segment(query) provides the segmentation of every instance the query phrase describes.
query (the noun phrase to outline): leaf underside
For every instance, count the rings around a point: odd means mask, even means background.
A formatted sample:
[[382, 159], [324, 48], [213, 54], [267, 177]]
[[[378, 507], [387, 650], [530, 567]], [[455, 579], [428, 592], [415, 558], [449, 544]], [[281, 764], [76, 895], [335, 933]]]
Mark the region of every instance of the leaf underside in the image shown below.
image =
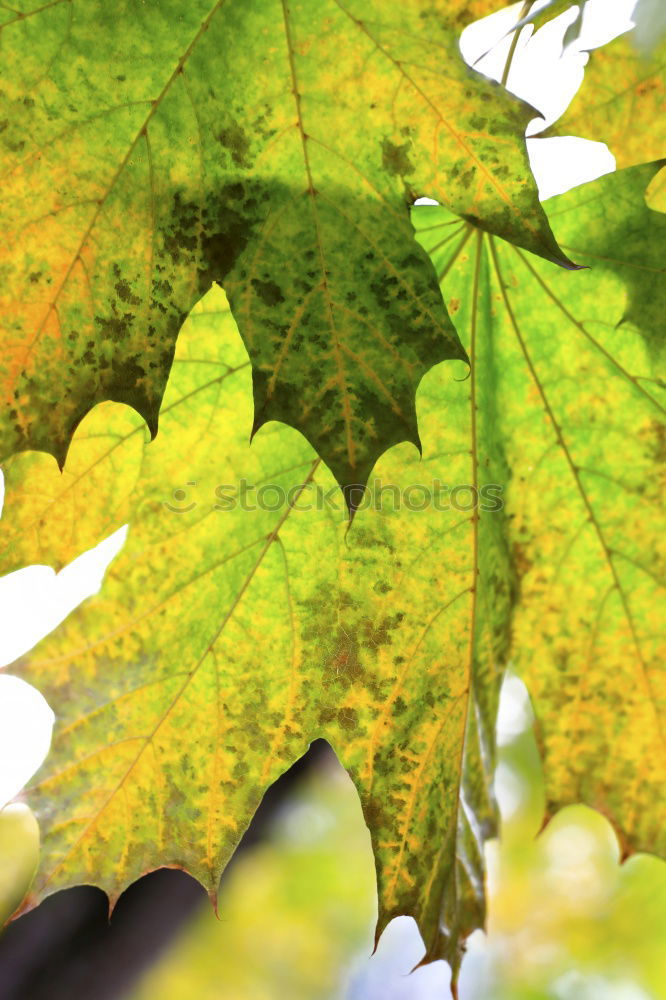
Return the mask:
[[[660, 162], [611, 174], [545, 203], [560, 244], [591, 270], [564, 278], [518, 249], [490, 239], [486, 257], [491, 307], [482, 327], [489, 340], [495, 330], [501, 362], [501, 438], [511, 477], [507, 487], [506, 506], [512, 563], [519, 580], [519, 596], [512, 624], [511, 664], [525, 679], [534, 701], [545, 770], [548, 814], [571, 802], [586, 802], [612, 820], [626, 855], [636, 850], [666, 854], [663, 788], [666, 780], [664, 636], [666, 440], [664, 362], [666, 279], [663, 263], [666, 238], [666, 218], [646, 208], [644, 193]], [[465, 262], [452, 263], [445, 246], [432, 253], [436, 266], [450, 269], [446, 280], [451, 286]], [[423, 244], [431, 247], [437, 231], [432, 229]]]
[[63, 462], [75, 427], [96, 402], [112, 400], [131, 404], [154, 432], [178, 333], [186, 316], [214, 281], [223, 284], [253, 366], [254, 416], [247, 419], [246, 433], [276, 418], [302, 431], [344, 488], [365, 481], [380, 453], [401, 440], [419, 445], [414, 399], [420, 379], [439, 360], [465, 358], [462, 346], [444, 307], [432, 267], [413, 237], [408, 207], [418, 195], [434, 197], [460, 216], [568, 267], [571, 262], [558, 248], [538, 200], [523, 137], [532, 110], [464, 65], [457, 46], [461, 28], [494, 5], [449, 3], [444, 12], [421, 0], [386, 7], [380, 0], [278, 2], [150, 0], [141, 4], [55, 1], [21, 14], [6, 9], [0, 26], [5, 64], [0, 105], [2, 264], [1, 457], [26, 448], [44, 450]]
[[[61, 887], [93, 881], [115, 898], [144, 871], [166, 864], [185, 867], [215, 894], [219, 876], [267, 786], [318, 737], [327, 738], [356, 783], [376, 855], [379, 897], [378, 933], [397, 913], [415, 916], [427, 945], [426, 960], [445, 956], [456, 973], [464, 938], [484, 920], [482, 844], [496, 828], [491, 786], [498, 687], [508, 658], [531, 686], [544, 750], [549, 809], [581, 799], [612, 818], [626, 848], [664, 852], [663, 639], [659, 619], [666, 539], [663, 523], [664, 391], [651, 371], [661, 353], [654, 319], [666, 293], [662, 268], [644, 266], [645, 240], [661, 254], [666, 236], [664, 219], [647, 208], [642, 193], [657, 168], [653, 165], [611, 175], [546, 204], [559, 240], [590, 269], [571, 275], [475, 228], [441, 207], [414, 209], [414, 223], [431, 257], [472, 366], [469, 380], [456, 381], [449, 366], [440, 366], [423, 380], [417, 398], [424, 459], [405, 443], [392, 448], [377, 463], [373, 502], [361, 508], [349, 533], [336, 481], [300, 434], [275, 423], [249, 446], [243, 429], [251, 419], [251, 366], [219, 288], [195, 308], [179, 340], [155, 442], [135, 412], [107, 402], [85, 417], [74, 438], [62, 476], [43, 453], [19, 454], [6, 465], [8, 520], [0, 522], [3, 573], [35, 560], [58, 567], [129, 519], [128, 543], [107, 574], [103, 588], [18, 666], [21, 674], [46, 694], [58, 717], [52, 753], [29, 796], [44, 837], [40, 868], [26, 906]], [[239, 480], [255, 488], [241, 509]]]

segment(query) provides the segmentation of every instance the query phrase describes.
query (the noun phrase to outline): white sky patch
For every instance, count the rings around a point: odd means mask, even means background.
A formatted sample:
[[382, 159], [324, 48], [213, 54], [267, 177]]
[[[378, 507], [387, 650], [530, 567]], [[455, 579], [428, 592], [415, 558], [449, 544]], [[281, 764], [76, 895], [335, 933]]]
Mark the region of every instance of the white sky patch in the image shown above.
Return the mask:
[[[52, 568], [40, 565], [29, 566], [0, 578], [0, 665], [10, 664], [26, 653], [61, 623], [83, 600], [99, 591], [108, 565], [121, 549], [127, 535], [127, 526], [123, 526], [108, 538], [76, 559], [57, 574]], [[20, 679], [0, 672], [0, 808], [17, 795], [43, 762], [50, 746], [54, 714], [39, 690]]]
[[52, 568], [41, 565], [31, 565], [0, 578], [0, 666], [6, 666], [22, 656], [59, 625], [83, 600], [99, 591], [107, 567], [123, 546], [127, 532], [127, 526], [123, 526], [92, 549], [84, 553], [56, 574]]
[[369, 959], [360, 960], [351, 974], [344, 1000], [432, 1000], [449, 996], [450, 970], [447, 964], [442, 961], [437, 961], [411, 972], [424, 955], [425, 949], [415, 921], [411, 917], [401, 916], [391, 921], [382, 935], [376, 953]]
[[43, 697], [35, 688], [16, 677], [0, 674], [0, 809], [17, 795], [39, 767], [49, 750], [54, 719], [54, 714]]
[[502, 685], [497, 720], [497, 739], [500, 746], [509, 744], [522, 734], [532, 723], [533, 715], [528, 692], [523, 682], [515, 674], [507, 674]]
[[[586, 50], [600, 46], [633, 26], [631, 16], [636, 0], [587, 0], [580, 38], [562, 51], [563, 37], [567, 27], [576, 17], [576, 9], [570, 9], [534, 33], [532, 26], [524, 27], [516, 48], [507, 85], [511, 91], [531, 105], [543, 117], [535, 117], [526, 130], [528, 136], [538, 133], [562, 115], [580, 86], [589, 57]], [[527, 139], [528, 152], [541, 199], [547, 198], [615, 170], [615, 159], [604, 143], [572, 136], [546, 139]], [[520, 3], [498, 12], [466, 28], [461, 37], [461, 50], [465, 59], [479, 71], [496, 80], [501, 80], [511, 41], [506, 34], [516, 22], [521, 7]]]
[[526, 791], [524, 783], [514, 770], [504, 762], [500, 762], [496, 768], [494, 780], [494, 788], [500, 813], [504, 820], [508, 820], [520, 809], [525, 799]]

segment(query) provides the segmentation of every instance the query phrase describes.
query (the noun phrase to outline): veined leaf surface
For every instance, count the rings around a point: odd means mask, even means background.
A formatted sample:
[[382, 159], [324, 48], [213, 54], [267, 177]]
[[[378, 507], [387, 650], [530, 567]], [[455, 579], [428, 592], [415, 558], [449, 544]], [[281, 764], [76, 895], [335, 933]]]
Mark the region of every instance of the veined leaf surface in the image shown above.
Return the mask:
[[[482, 258], [487, 268], [492, 311], [484, 324], [484, 337], [498, 346], [500, 437], [512, 476], [507, 493], [507, 524], [514, 568], [520, 579], [520, 595], [512, 629], [511, 662], [525, 679], [534, 700], [543, 752], [549, 813], [566, 803], [584, 801], [610, 817], [625, 849], [666, 853], [664, 714], [666, 710], [665, 631], [666, 527], [664, 513], [666, 477], [663, 323], [666, 289], [663, 261], [666, 219], [645, 206], [644, 192], [660, 163], [613, 173], [545, 203], [559, 241], [591, 269], [563, 280], [550, 267], [494, 239], [487, 240]], [[430, 229], [423, 235], [438, 268], [447, 272], [445, 287], [454, 292], [461, 309], [471, 296], [472, 281], [467, 266], [445, 246], [434, 248], [446, 229], [435, 227], [441, 210], [428, 209]]]
[[254, 429], [275, 418], [302, 430], [343, 486], [365, 482], [378, 455], [400, 440], [419, 441], [413, 399], [421, 376], [436, 362], [465, 356], [439, 295], [432, 268], [414, 240], [407, 207], [418, 195], [429, 195], [482, 227], [566, 265], [538, 201], [522, 134], [533, 111], [464, 65], [457, 44], [462, 26], [493, 5], [448, 3], [444, 11], [420, 0], [390, 6], [372, 0], [216, 1], [151, 0], [138, 4], [54, 0], [39, 7], [2, 13], [4, 68], [0, 101], [0, 169], [3, 178], [2, 389], [2, 456], [27, 448], [52, 452], [62, 463], [75, 425], [96, 402], [109, 399], [132, 404], [154, 431], [179, 328], [192, 306], [215, 280], [223, 283], [253, 365]]
[[[34, 803], [43, 826], [42, 870], [32, 899], [56, 888], [84, 881], [100, 883], [114, 900], [128, 883], [156, 864], [183, 865], [215, 893], [220, 873], [267, 786], [319, 735], [328, 739], [356, 781], [375, 847], [381, 898], [379, 928], [397, 913], [413, 913], [425, 932], [430, 958], [443, 953], [456, 965], [460, 939], [483, 920], [483, 879], [479, 836], [494, 829], [494, 809], [489, 790], [493, 727], [502, 652], [507, 636], [510, 577], [495, 513], [479, 525], [467, 504], [476, 473], [470, 449], [471, 419], [485, 429], [487, 417], [472, 417], [469, 384], [464, 389], [442, 368], [428, 376], [420, 395], [421, 418], [430, 442], [423, 462], [406, 443], [386, 454], [378, 469], [390, 509], [392, 488], [414, 486], [414, 504], [437, 488], [443, 505], [451, 473], [464, 488], [460, 510], [362, 510], [348, 535], [341, 492], [311, 448], [296, 431], [274, 424], [248, 448], [247, 428], [251, 421], [250, 367], [220, 290], [194, 310], [180, 341], [161, 415], [162, 430], [152, 444], [139, 415], [109, 403], [95, 409], [77, 431], [61, 481], [51, 458], [38, 453], [16, 457], [7, 469], [7, 508], [11, 513], [17, 490], [34, 496], [25, 506], [24, 540], [7, 538], [7, 566], [37, 543], [44, 559], [58, 564], [82, 543], [101, 516], [108, 531], [127, 515], [126, 491], [118, 491], [118, 474], [132, 491], [130, 540], [108, 573], [103, 592], [72, 616], [25, 668], [58, 708], [60, 731]], [[290, 509], [285, 494], [298, 507], [332, 495], [320, 510]], [[240, 501], [243, 479], [251, 487], [245, 504]], [[101, 481], [100, 490], [90, 488], [90, 473]], [[44, 505], [45, 486], [56, 491]], [[493, 578], [492, 602], [484, 581]], [[63, 816], [61, 795], [72, 804]]]
[[[445, 956], [456, 969], [461, 941], [483, 918], [482, 840], [494, 829], [491, 779], [497, 690], [508, 657], [532, 685], [545, 753], [550, 807], [581, 798], [610, 816], [628, 848], [664, 851], [663, 675], [658, 614], [664, 550], [658, 491], [663, 471], [663, 387], [648, 374], [658, 352], [645, 331], [653, 314], [627, 313], [627, 294], [647, 273], [628, 244], [614, 255], [628, 219], [663, 246], [663, 219], [646, 208], [642, 194], [655, 167], [624, 171], [552, 201], [548, 209], [564, 242], [592, 267], [571, 276], [465, 224], [441, 207], [414, 212], [472, 363], [470, 380], [458, 383], [445, 365], [426, 377], [417, 397], [425, 450], [422, 462], [407, 443], [390, 450], [378, 464], [373, 502], [361, 509], [348, 533], [333, 479], [298, 433], [275, 423], [248, 448], [250, 366], [217, 290], [193, 312], [179, 346], [154, 443], [137, 415], [108, 402], [86, 417], [75, 437], [62, 478], [48, 456], [26, 453], [8, 463], [2, 569], [39, 558], [57, 566], [129, 517], [129, 538], [100, 591], [19, 667], [49, 698], [59, 718], [53, 751], [30, 796], [43, 830], [42, 860], [30, 901], [77, 881], [100, 883], [114, 900], [129, 882], [158, 864], [183, 865], [215, 893], [220, 873], [267, 785], [319, 735], [328, 739], [356, 781], [376, 853], [381, 927], [394, 915], [408, 912], [418, 920], [430, 957]], [[338, 498], [338, 509], [294, 509], [316, 498], [315, 487]], [[652, 295], [664, 297], [663, 279], [650, 272]], [[241, 481], [257, 487], [243, 505], [239, 503]]]

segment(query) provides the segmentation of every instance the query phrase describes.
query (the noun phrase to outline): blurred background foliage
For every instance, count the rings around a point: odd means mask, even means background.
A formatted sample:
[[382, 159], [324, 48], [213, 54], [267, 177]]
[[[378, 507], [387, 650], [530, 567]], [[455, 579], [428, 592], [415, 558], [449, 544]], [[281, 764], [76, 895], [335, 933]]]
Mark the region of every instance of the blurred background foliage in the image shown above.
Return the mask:
[[[405, 1000], [448, 998], [449, 971], [442, 961], [415, 970], [423, 950], [414, 922], [404, 917], [390, 925], [372, 956], [376, 909], [374, 868], [369, 837], [354, 787], [332, 752], [321, 753], [271, 812], [262, 834], [239, 854], [220, 885], [217, 916], [203, 897], [152, 965], [123, 996], [136, 1000]], [[619, 846], [611, 826], [595, 811], [579, 805], [559, 812], [542, 831], [544, 802], [541, 769], [527, 692], [518, 678], [509, 677], [504, 687], [499, 721], [500, 757], [496, 787], [502, 815], [502, 839], [487, 845], [489, 913], [487, 934], [476, 933], [470, 940], [459, 983], [462, 1000], [666, 1000], [666, 864], [653, 857], [638, 854], [621, 864]], [[10, 912], [31, 877], [37, 854], [37, 827], [26, 807], [11, 806], [0, 812], [0, 911]]]
[[[449, 969], [440, 962], [410, 973], [423, 951], [414, 923], [405, 917], [391, 924], [372, 958], [375, 888], [370, 840], [352, 784], [331, 753], [318, 756], [316, 763], [273, 814], [265, 837], [241, 854], [222, 883], [218, 901], [218, 919], [205, 901], [129, 995], [135, 1000], [414, 1000], [448, 997]], [[501, 755], [496, 787], [503, 817], [502, 841], [488, 845], [490, 907], [487, 933], [472, 936], [459, 984], [461, 1000], [666, 1000], [666, 865], [651, 856], [635, 856], [621, 865], [618, 843], [610, 825], [597, 813], [580, 805], [562, 811], [539, 833], [543, 820], [543, 793], [540, 764], [526, 691], [516, 678], [508, 678], [503, 694], [500, 724]]]

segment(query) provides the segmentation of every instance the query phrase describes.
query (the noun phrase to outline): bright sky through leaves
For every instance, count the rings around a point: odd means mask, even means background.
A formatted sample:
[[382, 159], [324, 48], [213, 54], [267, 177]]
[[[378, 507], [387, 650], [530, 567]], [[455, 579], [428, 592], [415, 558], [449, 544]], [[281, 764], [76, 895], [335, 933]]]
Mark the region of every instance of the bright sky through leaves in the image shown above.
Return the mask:
[[458, 47], [459, 30], [477, 14], [493, 9], [493, 0], [448, 0], [445, 12], [415, 0], [388, 7], [377, 0], [343, 0], [207, 4], [205, 0], [127, 3], [110, 15], [102, 0], [56, 0], [25, 15], [2, 14], [3, 46], [8, 57], [1, 100], [0, 163], [6, 192], [0, 209], [4, 231], [3, 350], [0, 360], [0, 456], [34, 447], [63, 461], [74, 428], [95, 403], [108, 399], [130, 404], [144, 417], [153, 434], [178, 332], [188, 311], [215, 281], [224, 287], [253, 365], [254, 432], [276, 418], [300, 430], [326, 462], [343, 489], [365, 482], [376, 460], [390, 446], [404, 440], [420, 445], [413, 400], [420, 379], [434, 363], [463, 357], [460, 341], [442, 303], [432, 269], [413, 239], [408, 208], [417, 196], [433, 196], [464, 218], [566, 267], [576, 267], [556, 245], [538, 200], [523, 139], [529, 108], [464, 65]]
[[[521, 345], [523, 362], [527, 362], [528, 369], [532, 369], [536, 363], [531, 353], [531, 349], [523, 337], [520, 331], [520, 326], [526, 319], [529, 314], [529, 309], [532, 308], [528, 303], [528, 311], [522, 316], [517, 312], [518, 319], [516, 320], [513, 311], [512, 301], [515, 285], [511, 284], [516, 280], [510, 264], [509, 271], [512, 280], [508, 281], [503, 277], [508, 263], [501, 258], [504, 251], [500, 248], [498, 251], [492, 241], [489, 241], [486, 250], [484, 250], [485, 257], [483, 259], [485, 263], [481, 263], [482, 259], [480, 255], [477, 258], [477, 276], [474, 280], [474, 290], [472, 294], [472, 300], [478, 295], [480, 289], [485, 287], [483, 283], [486, 279], [481, 277], [483, 268], [489, 267], [494, 270], [498, 279], [500, 279], [498, 288], [495, 294], [498, 301], [502, 300], [506, 309], [509, 318], [513, 317], [511, 322], [518, 337], [518, 341]], [[555, 770], [551, 772], [551, 800], [553, 805], [557, 805], [560, 801], [567, 801], [570, 797], [572, 793], [572, 788], [570, 782], [570, 777], [565, 767], [563, 775], [557, 775], [557, 765], [558, 755], [561, 751], [557, 744], [557, 733], [549, 732], [547, 723], [548, 717], [548, 712], [559, 712], [561, 716], [561, 705], [558, 700], [560, 698], [561, 692], [557, 690], [551, 691], [548, 685], [548, 677], [545, 673], [545, 684], [541, 685], [541, 680], [538, 671], [534, 674], [533, 683], [533, 689], [539, 689], [542, 698], [544, 706], [548, 705], [550, 700], [550, 706], [547, 712], [544, 708], [545, 721], [544, 730], [545, 745], [547, 752], [547, 760], [555, 761]], [[527, 532], [525, 538], [521, 539], [517, 536], [513, 544], [520, 547], [518, 551], [514, 550], [513, 557], [518, 559], [518, 564], [524, 563], [520, 572], [525, 575], [525, 581], [527, 581], [527, 592], [532, 591], [535, 603], [540, 599], [541, 593], [540, 588], [542, 589], [538, 574], [534, 578], [536, 581], [536, 588], [532, 584], [532, 579], [530, 575], [534, 565], [533, 556], [530, 551], [531, 538], [530, 537], [534, 530], [534, 525], [530, 523], [530, 518], [534, 519], [534, 511], [529, 511], [529, 504], [523, 508], [516, 523], [516, 527]], [[449, 244], [449, 249], [457, 248], [458, 257], [456, 255], [452, 258], [453, 264], [453, 271], [450, 272], [450, 268], [445, 256], [435, 253], [434, 257], [435, 261], [435, 265], [439, 274], [444, 273], [449, 276], [445, 284], [445, 301], [452, 315], [455, 317], [460, 307], [460, 302], [457, 294], [451, 294], [452, 283], [454, 280], [456, 268], [458, 267], [458, 259], [463, 263], [465, 262], [465, 257], [462, 253], [462, 247], [457, 247], [457, 244]], [[644, 332], [646, 342], [650, 341], [650, 332], [653, 328], [651, 322], [643, 312], [639, 309], [642, 286], [637, 285], [639, 298], [634, 300], [634, 312], [629, 314], [628, 318], [632, 325], [640, 327], [642, 322], [644, 325]], [[595, 627], [599, 632], [603, 632], [600, 623], [605, 627], [608, 623], [611, 627], [611, 636], [612, 634], [613, 620], [616, 614], [615, 608], [613, 606], [614, 598], [612, 595], [609, 597], [604, 597], [598, 613], [599, 621]], [[541, 395], [541, 401], [545, 406], [547, 413], [550, 413], [550, 419], [557, 429], [556, 419], [554, 416], [553, 404], [550, 400], [550, 389], [545, 382], [535, 378], [534, 383], [537, 390], [537, 396]], [[582, 783], [578, 786], [574, 785], [575, 790], [574, 794], [583, 794], [589, 799], [591, 794], [593, 798], [599, 792], [595, 791], [594, 778], [592, 780], [592, 785], [585, 783], [589, 777], [587, 773], [587, 765], [583, 765], [581, 769], [581, 779]], [[607, 551], [607, 555], [611, 557], [611, 563], [616, 555], [613, 547], [605, 541], [605, 533], [608, 529], [602, 520], [601, 515], [597, 515], [599, 522], [597, 526], [597, 534], [602, 542], [602, 550], [605, 544]], [[573, 622], [572, 627], [573, 632], [581, 630], [585, 623], [589, 624], [586, 614], [585, 607], [585, 597], [583, 594], [581, 601], [577, 602], [577, 611], [581, 617], [579, 623]], [[642, 835], [638, 829], [640, 826], [640, 820], [633, 817], [628, 818], [623, 817], [626, 826], [630, 827], [625, 832], [629, 839], [638, 831], [638, 843]], [[640, 713], [641, 709], [641, 703], [638, 703], [638, 708], [639, 716], [632, 721], [639, 729], [642, 725], [646, 740], [650, 740], [651, 722], [641, 721]], [[525, 628], [525, 635], [533, 636], [538, 633], [539, 626], [535, 629], [534, 623], [529, 621], [529, 610], [527, 620], [521, 627]], [[624, 647], [620, 647], [620, 660], [621, 664], [629, 664], [632, 654], [627, 652]], [[60, 543], [56, 538], [56, 547], [53, 551], [49, 560], [57, 563], [68, 560], [52, 555], [59, 549], [63, 549]], [[614, 787], [619, 785], [618, 792], [621, 798], [622, 792], [622, 784], [623, 778], [619, 778], [614, 774], [608, 779], [614, 783]], [[592, 500], [587, 488], [580, 490], [583, 500], [583, 506], [592, 504]], [[614, 585], [618, 592], [620, 600], [619, 613], [622, 618], [622, 606], [623, 602], [622, 591], [622, 584], [616, 581]], [[615, 807], [611, 801], [600, 804], [600, 807], [615, 813]], [[561, 618], [562, 608], [560, 611], [555, 613], [555, 628], [561, 628]], [[31, 542], [29, 535], [26, 535], [25, 542], [26, 551], [29, 551]], [[460, 931], [462, 932], [471, 925], [463, 921], [459, 926]], [[562, 441], [560, 440], [565, 457], [569, 454], [568, 448], [572, 445], [562, 445]], [[567, 459], [571, 468], [576, 470], [577, 466], [573, 459]], [[608, 287], [612, 290], [615, 278], [612, 273], [609, 279], [610, 283]], [[557, 333], [551, 342], [554, 347], [559, 338]], [[636, 526], [636, 530], [639, 534], [644, 530], [637, 522]], [[579, 240], [578, 248], [583, 255], [585, 254], [585, 246], [581, 247]], [[566, 426], [563, 425], [563, 430], [556, 433], [556, 438], [558, 433], [563, 434], [568, 431]], [[625, 280], [626, 276], [624, 272], [620, 269], [620, 276], [621, 280]], [[451, 933], [451, 925], [446, 919], [447, 932]], [[593, 756], [597, 751], [597, 747], [593, 744], [591, 750]], [[455, 928], [455, 921], [460, 919], [458, 915], [454, 913], [453, 918]], [[659, 289], [656, 285], [654, 295], [661, 295]], [[80, 527], [84, 534], [80, 537], [85, 537], [85, 523]], [[591, 678], [591, 687], [593, 691], [595, 686], [594, 682], [594, 678]], [[627, 616], [626, 601], [625, 602], [624, 609], [625, 619]], [[78, 524], [73, 536], [76, 537], [79, 530]], [[562, 405], [567, 406], [566, 400], [562, 396]], [[463, 897], [466, 890], [461, 884], [461, 890]], [[618, 553], [618, 557], [625, 557], [627, 553]], [[542, 625], [541, 618], [537, 611], [537, 617], [539, 617], [539, 625]], [[601, 787], [604, 783], [600, 781], [596, 788]], [[617, 362], [611, 361], [611, 368], [613, 363], [617, 369]], [[452, 236], [455, 236], [455, 230], [450, 230]], [[488, 322], [488, 317], [484, 315], [484, 322]], [[596, 644], [596, 638], [592, 650], [596, 654], [594, 647]], [[67, 544], [66, 542], [63, 551], [67, 551]], [[625, 732], [622, 738], [626, 740], [627, 736]], [[608, 301], [612, 301], [613, 291]], [[611, 609], [611, 615], [608, 614], [607, 609]], [[650, 602], [651, 598], [649, 596], [646, 601]], [[390, 916], [390, 905], [387, 910]], [[382, 850], [382, 844], [377, 845]], [[464, 288], [464, 281], [460, 287]], [[594, 460], [598, 462], [598, 455]], [[474, 625], [472, 625], [472, 633], [474, 630]], [[515, 295], [520, 296], [520, 291]], [[546, 473], [547, 475], [548, 466], [546, 466]], [[480, 803], [478, 808], [483, 808]], [[628, 753], [631, 754], [631, 746]], [[631, 766], [630, 760], [627, 766]], [[480, 305], [473, 308], [480, 308]], [[635, 625], [629, 629], [634, 628], [635, 632]], [[610, 643], [616, 640], [609, 640]], [[639, 799], [642, 792], [639, 792]], [[465, 237], [465, 241], [470, 237]], [[454, 931], [454, 935], [459, 931]], [[474, 320], [471, 325], [474, 326]], [[589, 404], [592, 405], [592, 399]], [[642, 566], [637, 568], [641, 570]], [[460, 837], [460, 831], [457, 836]], [[429, 243], [425, 244], [429, 247]], [[449, 291], [447, 295], [447, 287]], [[622, 572], [626, 572], [626, 568]], [[641, 582], [640, 586], [644, 586]], [[574, 655], [578, 655], [577, 651]], [[476, 919], [475, 915], [472, 919]], [[622, 361], [620, 365], [622, 368]], [[335, 739], [333, 741], [335, 745]]]
[[[15, 512], [2, 531], [5, 570], [37, 557], [62, 566], [90, 534], [130, 518], [129, 542], [108, 573], [99, 596], [74, 613], [21, 667], [27, 679], [37, 679], [61, 715], [53, 751], [31, 797], [43, 825], [42, 856], [32, 898], [83, 880], [103, 885], [113, 900], [142, 871], [163, 863], [186, 867], [214, 894], [221, 871], [267, 785], [318, 736], [329, 740], [358, 787], [377, 862], [380, 931], [394, 914], [411, 913], [424, 933], [429, 959], [444, 957], [457, 969], [463, 939], [483, 922], [482, 840], [494, 832], [493, 771], [494, 721], [502, 667], [509, 658], [530, 681], [543, 740], [549, 808], [584, 799], [612, 818], [626, 850], [663, 850], [659, 793], [666, 771], [661, 730], [665, 705], [658, 619], [664, 554], [657, 475], [664, 410], [659, 381], [649, 376], [660, 349], [653, 317], [666, 298], [664, 279], [645, 250], [662, 259], [666, 222], [645, 206], [644, 192], [656, 168], [642, 166], [608, 176], [547, 203], [560, 238], [593, 266], [573, 276], [463, 223], [440, 207], [415, 209], [415, 225], [438, 273], [449, 309], [464, 335], [473, 373], [465, 390], [440, 367], [426, 378], [418, 396], [425, 443], [422, 462], [404, 444], [384, 455], [376, 474], [404, 494], [404, 504], [363, 507], [350, 534], [325, 505], [298, 513], [284, 500], [245, 507], [226, 500], [241, 469], [251, 482], [278, 484], [311, 500], [313, 484], [329, 497], [331, 477], [302, 439], [278, 424], [248, 451], [241, 419], [249, 404], [248, 365], [218, 291], [194, 309], [179, 343], [156, 442], [147, 445], [140, 417], [111, 403], [95, 411], [78, 428], [63, 477], [46, 455], [19, 455], [8, 464], [6, 506]], [[504, 492], [504, 506], [439, 505], [440, 483], [456, 483], [485, 501], [487, 483]], [[414, 508], [406, 501], [414, 483], [432, 499]], [[614, 426], [615, 413], [632, 412], [632, 435]], [[224, 427], [223, 453], [211, 444]]]

